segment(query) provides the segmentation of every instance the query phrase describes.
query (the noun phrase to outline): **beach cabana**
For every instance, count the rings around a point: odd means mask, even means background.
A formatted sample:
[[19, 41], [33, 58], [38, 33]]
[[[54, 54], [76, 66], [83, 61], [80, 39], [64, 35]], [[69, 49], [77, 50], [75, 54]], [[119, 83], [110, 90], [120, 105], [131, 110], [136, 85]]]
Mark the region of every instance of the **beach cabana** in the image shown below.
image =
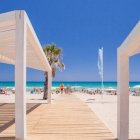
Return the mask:
[[140, 23], [139, 21], [132, 31], [121, 45], [118, 49], [118, 85], [118, 122], [117, 131], [118, 139], [121, 140], [128, 140], [129, 132], [129, 59], [130, 57], [139, 53], [140, 53]]
[[26, 137], [26, 67], [28, 67], [48, 72], [48, 93], [49, 97], [48, 98], [48, 102], [51, 102], [51, 83], [52, 79], [51, 72], [51, 68], [43, 51], [39, 41], [27, 15], [25, 11], [19, 10], [21, 11], [14, 11], [6, 13], [0, 14], [0, 62], [15, 65], [15, 91], [16, 89], [15, 96], [15, 118], [16, 134], [16, 138], [25, 139]]

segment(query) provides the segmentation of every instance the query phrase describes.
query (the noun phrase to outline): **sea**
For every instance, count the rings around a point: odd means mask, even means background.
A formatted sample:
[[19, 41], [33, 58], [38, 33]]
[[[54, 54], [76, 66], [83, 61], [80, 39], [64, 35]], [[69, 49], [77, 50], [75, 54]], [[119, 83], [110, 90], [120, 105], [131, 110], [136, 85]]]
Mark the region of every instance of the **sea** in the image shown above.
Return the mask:
[[[54, 81], [53, 80], [52, 85], [55, 89], [55, 87], [59, 87], [61, 83], [62, 84], [63, 82], [64, 86], [74, 87], [81, 88], [79, 87], [84, 88], [101, 88], [101, 82], [95, 82], [95, 81], [93, 82], [89, 81], [91, 82], [85, 81], [69, 81], [71, 82], [65, 81], [62, 82], [58, 81]], [[44, 83], [45, 82], [39, 81], [41, 82], [36, 81], [38, 82], [32, 81], [28, 81], [26, 84], [27, 87], [43, 87]], [[0, 88], [5, 87], [14, 87], [15, 85], [15, 83], [10, 81], [0, 81]], [[104, 84], [104, 88], [117, 88], [117, 82], [113, 82], [115, 81], [111, 82], [105, 81]], [[129, 85], [130, 87], [134, 87], [135, 86], [140, 85], [140, 82], [130, 82]]]

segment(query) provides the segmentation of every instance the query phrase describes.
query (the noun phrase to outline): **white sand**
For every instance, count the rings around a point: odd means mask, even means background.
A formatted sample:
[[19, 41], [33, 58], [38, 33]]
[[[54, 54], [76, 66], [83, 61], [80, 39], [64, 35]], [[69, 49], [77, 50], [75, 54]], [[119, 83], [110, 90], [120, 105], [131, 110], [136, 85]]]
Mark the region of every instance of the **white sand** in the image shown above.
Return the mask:
[[[116, 138], [117, 134], [117, 96], [111, 95], [104, 95], [102, 98], [101, 95], [92, 95], [81, 93], [74, 94], [87, 104], [97, 115], [105, 124], [113, 133]], [[130, 96], [130, 104], [129, 127], [129, 138], [137, 139], [139, 138], [140, 140], [140, 97], [136, 96]]]
[[[92, 95], [81, 93], [75, 93], [75, 95], [87, 104], [98, 116], [113, 133], [116, 138], [117, 134], [116, 136], [117, 133], [117, 96], [109, 95], [105, 95], [102, 97], [99, 95]], [[130, 113], [129, 117], [130, 119], [130, 123], [129, 121], [130, 126], [129, 130], [130, 130], [129, 134], [129, 138], [137, 139], [139, 138], [140, 140], [140, 97], [138, 97], [130, 96]], [[27, 103], [47, 103], [47, 101], [46, 100], [42, 100], [43, 94], [31, 94], [27, 93], [26, 97]], [[15, 102], [15, 96], [14, 94], [6, 95], [1, 95], [0, 93], [0, 103], [11, 103]], [[52, 97], [52, 102], [60, 95], [58, 94], [53, 94]]]
[[[33, 94], [27, 93], [26, 96], [26, 102], [29, 103], [47, 103], [47, 100], [43, 100], [43, 93], [41, 94]], [[15, 95], [11, 93], [10, 93], [7, 95], [0, 94], [0, 103], [14, 103], [15, 101]], [[52, 94], [52, 103], [54, 99], [60, 95], [57, 94]]]

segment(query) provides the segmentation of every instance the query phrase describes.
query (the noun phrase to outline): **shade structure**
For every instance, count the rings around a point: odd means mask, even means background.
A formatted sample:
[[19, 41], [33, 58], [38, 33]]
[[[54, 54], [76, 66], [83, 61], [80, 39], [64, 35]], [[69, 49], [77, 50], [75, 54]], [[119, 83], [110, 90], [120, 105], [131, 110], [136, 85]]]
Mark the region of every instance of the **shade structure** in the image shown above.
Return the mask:
[[18, 13], [24, 12], [26, 20], [27, 30], [27, 51], [26, 49], [27, 55], [27, 67], [34, 68], [40, 70], [47, 71], [51, 71], [51, 70], [50, 66], [46, 58], [39, 41], [34, 30], [28, 17], [25, 11], [11, 11], [13, 12], [3, 13], [5, 14], [0, 14], [0, 62], [10, 64], [15, 64], [16, 48], [15, 50], [16, 44], [16, 12], [20, 12]]
[[48, 101], [50, 104], [51, 100], [51, 83], [52, 79], [51, 72], [51, 68], [44, 53], [39, 41], [34, 30], [28, 17], [25, 11], [23, 10], [19, 10], [10, 12], [0, 14], [0, 62], [3, 63], [11, 64], [15, 65], [15, 118], [16, 134], [16, 138], [21, 139], [26, 139], [26, 133], [27, 135], [26, 128], [26, 67], [28, 67], [48, 72]]
[[130, 57], [139, 53], [140, 53], [140, 22], [137, 23], [137, 24], [125, 40], [118, 49], [118, 73], [117, 71], [118, 77], [118, 113], [118, 117], [117, 125], [118, 129], [117, 130], [118, 140], [128, 140], [129, 134], [129, 57]]

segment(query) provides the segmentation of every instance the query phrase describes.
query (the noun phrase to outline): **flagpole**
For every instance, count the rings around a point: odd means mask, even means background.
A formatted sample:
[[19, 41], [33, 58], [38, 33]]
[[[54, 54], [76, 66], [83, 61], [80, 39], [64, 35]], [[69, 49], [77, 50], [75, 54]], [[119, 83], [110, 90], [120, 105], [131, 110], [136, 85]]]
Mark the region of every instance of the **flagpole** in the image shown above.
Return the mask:
[[103, 47], [102, 49], [102, 94], [103, 96], [104, 86], [104, 82], [103, 84], [104, 76], [103, 69], [104, 71], [103, 66]]
[[102, 77], [101, 87], [102, 89], [102, 94], [103, 96], [104, 88], [103, 75]]
[[103, 74], [103, 48], [100, 49], [99, 47], [99, 51], [98, 54], [99, 52], [98, 57], [98, 65], [99, 73], [101, 80], [101, 98], [103, 94], [104, 83], [103, 85], [103, 77], [104, 79]]

